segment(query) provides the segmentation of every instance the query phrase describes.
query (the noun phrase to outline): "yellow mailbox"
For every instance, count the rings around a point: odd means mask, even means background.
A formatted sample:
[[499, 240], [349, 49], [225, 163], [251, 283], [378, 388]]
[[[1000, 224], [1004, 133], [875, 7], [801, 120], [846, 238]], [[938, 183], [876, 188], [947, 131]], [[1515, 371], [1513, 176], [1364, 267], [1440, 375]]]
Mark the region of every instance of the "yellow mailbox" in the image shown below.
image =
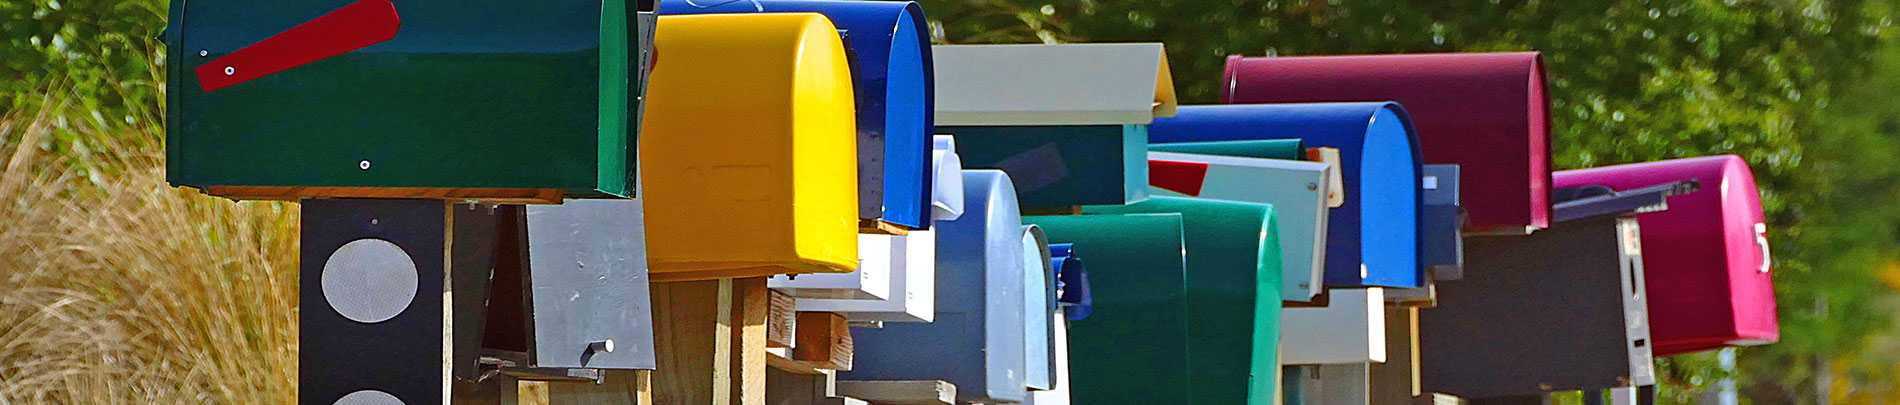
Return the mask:
[[858, 221], [854, 100], [846, 54], [836, 27], [824, 16], [813, 13], [663, 16], [655, 39], [656, 63], [650, 77], [640, 144], [650, 269], [654, 281], [676, 281], [799, 273], [838, 273], [856, 270]]

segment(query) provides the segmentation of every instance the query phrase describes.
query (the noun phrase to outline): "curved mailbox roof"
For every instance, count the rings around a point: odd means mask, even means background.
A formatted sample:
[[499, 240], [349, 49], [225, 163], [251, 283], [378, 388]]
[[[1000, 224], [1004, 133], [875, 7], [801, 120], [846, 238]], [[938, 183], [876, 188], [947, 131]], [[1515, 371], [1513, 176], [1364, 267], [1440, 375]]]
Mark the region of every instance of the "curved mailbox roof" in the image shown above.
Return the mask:
[[845, 53], [834, 26], [817, 13], [662, 16], [655, 46], [667, 55], [651, 74], [641, 141], [651, 273], [655, 281], [747, 277], [791, 273], [852, 272], [857, 266], [857, 212], [852, 91]]
[[1170, 197], [1157, 197], [1132, 205], [1084, 207], [1084, 214], [1178, 213], [1183, 217], [1187, 271], [1188, 338], [1192, 384], [1188, 386], [1196, 403], [1272, 403], [1279, 369], [1277, 354], [1279, 349], [1281, 262], [1274, 207], [1266, 204]]
[[1031, 216], [1026, 220], [1043, 228], [1054, 243], [1070, 243], [1088, 253], [1093, 306], [1089, 319], [1069, 322], [1069, 391], [1075, 404], [1155, 403], [1196, 403], [1190, 377], [1183, 223], [1181, 214], [1127, 214], [1121, 215]]
[[1465, 189], [1471, 229], [1519, 234], [1549, 226], [1550, 194], [1549, 129], [1543, 67], [1537, 52], [1501, 53], [1419, 54], [1229, 58], [1225, 70], [1222, 102], [1231, 103], [1339, 102], [1384, 100], [1402, 103], [1415, 120], [1426, 164], [1460, 164], [1466, 175]]
[[1018, 402], [1026, 398], [1026, 313], [1024, 293], [1025, 265], [1024, 231], [1013, 185], [1006, 174], [995, 170], [967, 170], [963, 172], [968, 211], [956, 220], [937, 221], [937, 312], [932, 323], [886, 323], [883, 328], [853, 329], [856, 359], [852, 370], [838, 374], [842, 380], [945, 380], [957, 386], [957, 402]]
[[1176, 103], [1173, 84], [1162, 43], [1104, 43], [1100, 44], [1018, 45], [937, 45], [934, 50], [937, 83], [936, 124], [946, 126], [1042, 126], [1147, 124], [1157, 117], [1173, 116]]
[[840, 30], [852, 55], [852, 77], [856, 93], [861, 218], [875, 218], [914, 229], [928, 228], [931, 175], [929, 168], [930, 138], [933, 134], [934, 80], [930, 35], [923, 9], [915, 2], [819, 1], [754, 0], [740, 1], [709, 1], [661, 0], [658, 11], [664, 15], [724, 13], [764, 13], [813, 12], [825, 15]]
[[1196, 106], [1181, 107], [1176, 117], [1157, 120], [1150, 128], [1150, 142], [1158, 144], [1193, 142], [1272, 139], [1301, 139], [1310, 147], [1331, 147], [1340, 149], [1345, 203], [1330, 214], [1326, 254], [1326, 287], [1380, 286], [1409, 288], [1423, 285], [1423, 273], [1419, 264], [1418, 213], [1421, 204], [1420, 167], [1415, 137], [1405, 110], [1393, 103], [1317, 103]]
[[1668, 198], [1668, 210], [1638, 214], [1642, 240], [1651, 244], [1642, 252], [1655, 354], [1665, 356], [1722, 347], [1765, 344], [1778, 341], [1778, 324], [1764, 220], [1754, 177], [1746, 162], [1735, 155], [1719, 155], [1556, 172], [1554, 179], [1556, 187], [1603, 185], [1620, 191], [1685, 180], [1698, 180], [1702, 191]]

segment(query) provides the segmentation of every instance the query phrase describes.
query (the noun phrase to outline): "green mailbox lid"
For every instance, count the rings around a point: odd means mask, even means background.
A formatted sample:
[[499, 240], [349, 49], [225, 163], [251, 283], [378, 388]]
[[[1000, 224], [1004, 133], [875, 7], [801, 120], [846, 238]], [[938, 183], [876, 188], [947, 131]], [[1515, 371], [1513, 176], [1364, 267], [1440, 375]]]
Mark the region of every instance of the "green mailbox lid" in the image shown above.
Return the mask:
[[1087, 319], [1069, 322], [1069, 379], [1073, 403], [1086, 404], [1132, 403], [1204, 403], [1193, 399], [1196, 390], [1190, 386], [1185, 267], [1182, 216], [1178, 214], [1132, 214], [1120, 215], [1042, 216], [1025, 217], [1025, 222], [1041, 226], [1052, 243], [1072, 243], [1088, 252], [1093, 311]]
[[1299, 139], [1216, 141], [1150, 144], [1147, 149], [1158, 152], [1188, 153], [1226, 156], [1292, 160], [1306, 160], [1304, 140]]
[[557, 200], [563, 197], [596, 198], [630, 197], [636, 193], [636, 140], [646, 49], [650, 49], [653, 17], [649, 2], [556, 0], [544, 1], [391, 2], [387, 0], [300, 0], [294, 1], [174, 0], [167, 30], [168, 182], [234, 198], [348, 197], [356, 196]]
[[1177, 213], [1183, 217], [1186, 250], [1188, 307], [1187, 324], [1192, 368], [1191, 377], [1196, 403], [1269, 404], [1273, 401], [1280, 367], [1277, 359], [1281, 303], [1281, 263], [1279, 237], [1273, 206], [1265, 204], [1175, 197], [1154, 197], [1144, 202], [1120, 206], [1083, 206], [1083, 214]]

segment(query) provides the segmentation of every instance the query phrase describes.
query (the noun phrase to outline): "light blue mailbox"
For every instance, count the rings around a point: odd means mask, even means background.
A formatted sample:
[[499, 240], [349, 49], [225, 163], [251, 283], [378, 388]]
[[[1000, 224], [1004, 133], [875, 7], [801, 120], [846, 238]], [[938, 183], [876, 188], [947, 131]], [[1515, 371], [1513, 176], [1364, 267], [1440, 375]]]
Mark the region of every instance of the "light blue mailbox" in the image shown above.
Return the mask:
[[1407, 113], [1395, 102], [1360, 103], [1254, 104], [1180, 107], [1175, 118], [1157, 119], [1151, 127], [1150, 139], [1154, 144], [1262, 139], [1302, 139], [1308, 147], [1331, 147], [1340, 150], [1345, 202], [1330, 215], [1325, 262], [1325, 287], [1419, 287], [1425, 282], [1420, 260], [1421, 160], [1416, 136]]
[[893, 2], [784, 0], [710, 1], [664, 0], [660, 5], [661, 15], [723, 13], [786, 12], [813, 12], [825, 15], [844, 35], [845, 45], [855, 58], [850, 60], [858, 114], [859, 213], [863, 219], [876, 219], [913, 229], [926, 229], [930, 226], [931, 144], [935, 90], [930, 36], [922, 7], [913, 2]]
[[886, 323], [883, 328], [853, 329], [856, 355], [853, 370], [838, 374], [844, 380], [945, 380], [957, 386], [957, 402], [1022, 402], [1027, 396], [1026, 314], [1030, 313], [1025, 296], [1025, 230], [1013, 186], [1008, 175], [996, 170], [967, 170], [963, 171], [966, 211], [955, 220], [937, 221], [937, 312], [932, 323]]

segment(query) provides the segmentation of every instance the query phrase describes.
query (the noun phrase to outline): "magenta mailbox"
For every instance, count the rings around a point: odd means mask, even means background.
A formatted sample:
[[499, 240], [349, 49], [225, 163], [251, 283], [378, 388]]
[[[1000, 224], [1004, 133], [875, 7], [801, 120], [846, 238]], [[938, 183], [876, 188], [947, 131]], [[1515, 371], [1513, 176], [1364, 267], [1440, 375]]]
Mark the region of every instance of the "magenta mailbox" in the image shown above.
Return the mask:
[[1522, 234], [1549, 226], [1551, 206], [1547, 106], [1544, 88], [1544, 70], [1538, 52], [1480, 53], [1228, 58], [1225, 69], [1222, 99], [1223, 104], [1384, 101], [1397, 101], [1410, 113], [1425, 164], [1459, 164], [1462, 171], [1463, 202], [1470, 215], [1466, 230], [1487, 233]]
[[1767, 344], [1778, 340], [1778, 324], [1766, 232], [1756, 184], [1749, 166], [1739, 157], [1729, 154], [1556, 172], [1553, 179], [1556, 188], [1596, 184], [1622, 190], [1675, 181], [1698, 180], [1703, 192], [1673, 197], [1666, 211], [1638, 214], [1642, 238], [1650, 248], [1643, 253], [1655, 355], [1660, 357], [1723, 347]]

